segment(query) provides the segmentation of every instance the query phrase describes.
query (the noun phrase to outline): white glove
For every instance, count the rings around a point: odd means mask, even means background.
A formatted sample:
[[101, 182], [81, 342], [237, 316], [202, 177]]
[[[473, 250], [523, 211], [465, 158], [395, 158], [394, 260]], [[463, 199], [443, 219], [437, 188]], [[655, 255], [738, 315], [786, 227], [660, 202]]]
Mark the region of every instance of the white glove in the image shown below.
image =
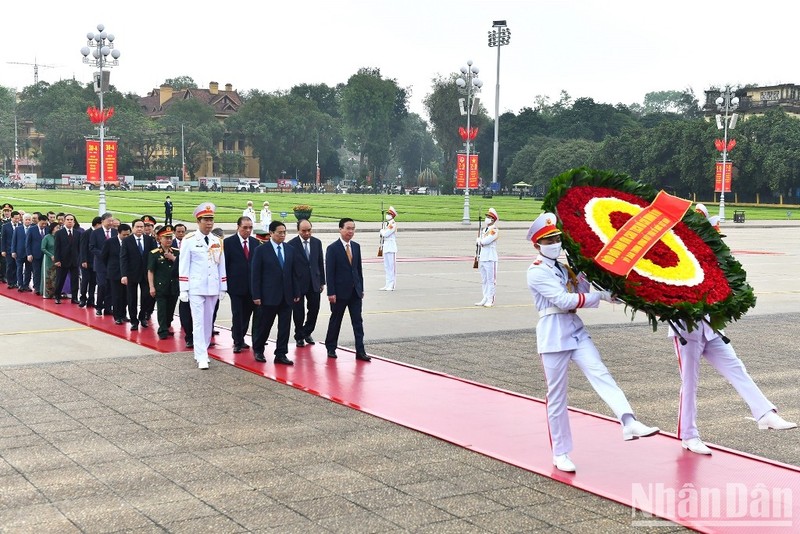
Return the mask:
[[189, 302], [189, 295], [188, 291], [181, 291], [179, 295], [179, 300], [184, 303]]
[[603, 290], [605, 291], [599, 291], [600, 296], [601, 300], [611, 303], [615, 301], [615, 300], [612, 296], [611, 292], [607, 291]]
[[220, 292], [219, 295], [218, 299], [219, 301], [223, 301], [226, 295], [226, 292]]

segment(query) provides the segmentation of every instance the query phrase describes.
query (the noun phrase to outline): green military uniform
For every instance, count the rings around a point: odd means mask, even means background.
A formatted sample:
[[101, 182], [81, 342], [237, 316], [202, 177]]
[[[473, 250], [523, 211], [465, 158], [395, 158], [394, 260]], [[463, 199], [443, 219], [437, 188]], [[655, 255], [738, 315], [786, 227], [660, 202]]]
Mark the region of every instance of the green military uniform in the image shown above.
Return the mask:
[[173, 267], [177, 264], [179, 252], [177, 248], [170, 247], [171, 253], [176, 257], [172, 260], [165, 258], [165, 252], [160, 246], [148, 253], [148, 271], [153, 273], [153, 284], [155, 288], [155, 302], [157, 306], [158, 334], [160, 339], [165, 339], [170, 335], [169, 328], [172, 322], [179, 295], [178, 270]]

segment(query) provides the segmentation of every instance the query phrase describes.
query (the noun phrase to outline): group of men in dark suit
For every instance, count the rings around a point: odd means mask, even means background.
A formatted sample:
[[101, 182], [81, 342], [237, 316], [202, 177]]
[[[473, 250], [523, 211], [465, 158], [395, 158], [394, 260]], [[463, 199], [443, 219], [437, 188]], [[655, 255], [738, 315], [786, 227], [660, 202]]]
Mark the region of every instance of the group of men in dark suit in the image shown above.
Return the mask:
[[262, 244], [251, 236], [254, 222], [244, 215], [237, 222], [237, 232], [224, 240], [225, 259], [232, 313], [232, 333], [235, 354], [249, 348], [244, 339], [253, 317], [253, 350], [256, 361], [265, 362], [264, 349], [276, 317], [278, 325], [274, 362], [285, 365], [294, 365], [287, 355], [292, 321], [294, 325], [294, 338], [297, 347], [316, 344], [312, 336], [318, 317], [322, 293], [328, 280], [328, 297], [332, 312], [325, 343], [328, 356], [334, 358], [344, 311], [349, 309], [356, 339], [356, 359], [370, 361], [363, 344], [363, 321], [361, 315], [363, 293], [363, 277], [360, 248], [352, 239], [356, 224], [350, 219], [340, 220], [340, 238], [328, 247], [325, 260], [321, 241], [312, 235], [312, 224], [304, 218], [297, 223], [298, 235], [286, 242], [286, 227], [282, 221], [273, 221], [269, 228], [269, 239]]

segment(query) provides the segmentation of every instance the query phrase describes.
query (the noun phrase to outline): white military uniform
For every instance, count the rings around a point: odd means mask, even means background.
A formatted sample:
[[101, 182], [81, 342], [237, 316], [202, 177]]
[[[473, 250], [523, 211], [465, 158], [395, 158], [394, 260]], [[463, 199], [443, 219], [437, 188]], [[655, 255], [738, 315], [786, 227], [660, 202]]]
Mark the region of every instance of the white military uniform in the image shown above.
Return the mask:
[[207, 350], [209, 345], [213, 328], [213, 316], [215, 307], [221, 293], [227, 292], [227, 279], [222, 241], [211, 233], [206, 236], [198, 231], [186, 234], [181, 243], [179, 259], [179, 283], [181, 292], [188, 292], [193, 324], [194, 356], [198, 363], [208, 363], [209, 358]]
[[396, 239], [397, 229], [397, 224], [393, 216], [388, 221], [386, 227], [379, 232], [383, 240], [383, 258], [385, 274], [385, 286], [380, 290], [394, 291], [396, 286], [396, 263], [397, 243]]
[[568, 366], [571, 360], [579, 367], [603, 401], [608, 405], [621, 422], [624, 414], [633, 414], [630, 404], [604, 364], [582, 321], [574, 311], [578, 308], [597, 308], [601, 299], [601, 293], [591, 293], [589, 284], [582, 274], [571, 280], [566, 267], [556, 261], [539, 255], [527, 271], [527, 283], [540, 317], [536, 327], [537, 345], [542, 360], [547, 386], [546, 404], [551, 445], [555, 456], [569, 453], [573, 446], [567, 407]]
[[681, 376], [681, 387], [679, 405], [678, 436], [682, 441], [700, 437], [696, 422], [697, 408], [697, 394], [701, 356], [705, 358], [735, 389], [751, 410], [753, 418], [757, 421], [767, 413], [776, 409], [755, 383], [736, 354], [732, 346], [724, 341], [706, 322], [702, 322], [689, 332], [679, 326], [681, 335], [688, 343], [682, 346], [674, 329], [670, 327], [668, 335], [673, 338]]
[[490, 306], [494, 304], [495, 299], [498, 256], [496, 247], [499, 236], [499, 230], [497, 227], [497, 220], [492, 224], [485, 227], [478, 242], [480, 246], [479, 263], [479, 271], [481, 276], [483, 300], [478, 305], [483, 305]]
[[247, 207], [242, 213], [243, 218], [244, 217], [248, 217], [254, 224], [256, 221], [256, 213], [252, 207]]
[[269, 227], [272, 221], [272, 214], [269, 207], [264, 207], [260, 213], [260, 223], [263, 231], [269, 231]]

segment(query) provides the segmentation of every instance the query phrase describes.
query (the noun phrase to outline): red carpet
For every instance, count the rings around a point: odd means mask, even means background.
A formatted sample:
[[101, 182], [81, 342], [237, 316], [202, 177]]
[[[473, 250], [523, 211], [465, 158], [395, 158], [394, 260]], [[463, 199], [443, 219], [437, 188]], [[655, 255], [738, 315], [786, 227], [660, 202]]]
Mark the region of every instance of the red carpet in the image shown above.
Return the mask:
[[[223, 330], [211, 355], [218, 360], [497, 459], [657, 516], [639, 513], [631, 517], [632, 525], [655, 526], [659, 516], [703, 532], [800, 532], [800, 468], [715, 446], [711, 457], [685, 452], [676, 437], [667, 434], [623, 443], [619, 424], [605, 417], [573, 409], [570, 414], [576, 450], [571, 456], [579, 468], [576, 474], [561, 473], [551, 466], [544, 403], [540, 400], [382, 358], [367, 363], [355, 361], [353, 351], [339, 349], [339, 359], [330, 361], [322, 344], [297, 349], [288, 356], [296, 361], [292, 368], [254, 362], [251, 350], [234, 356], [229, 332]], [[3, 295], [164, 353], [185, 350], [181, 337], [159, 342], [152, 326], [133, 333], [127, 327], [115, 325], [110, 317], [95, 318], [93, 309], [82, 309], [70, 304], [57, 305], [28, 293], [2, 290]], [[181, 331], [176, 318], [174, 328]]]

